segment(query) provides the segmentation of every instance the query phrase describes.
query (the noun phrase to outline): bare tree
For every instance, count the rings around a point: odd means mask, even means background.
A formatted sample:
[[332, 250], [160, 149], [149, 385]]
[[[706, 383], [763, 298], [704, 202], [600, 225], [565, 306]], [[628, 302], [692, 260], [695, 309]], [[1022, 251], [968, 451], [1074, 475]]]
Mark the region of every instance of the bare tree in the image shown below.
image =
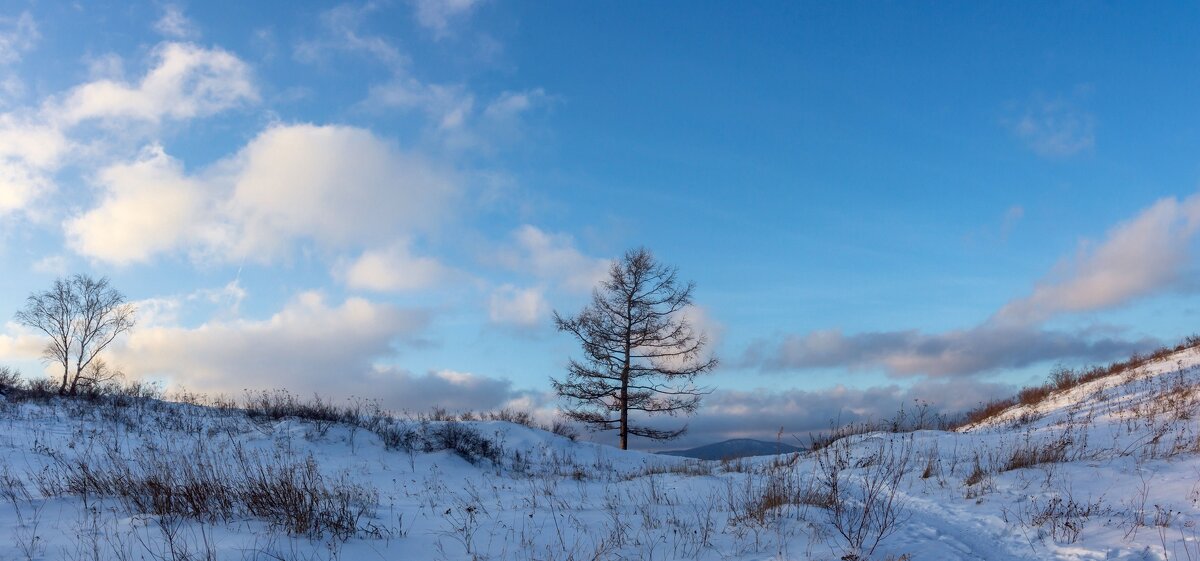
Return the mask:
[[95, 279], [83, 274], [77, 274], [68, 279], [57, 279], [48, 290], [29, 295], [24, 308], [16, 313], [15, 318], [19, 323], [40, 330], [51, 339], [42, 353], [45, 360], [62, 366], [62, 377], [59, 389], [60, 394], [76, 394], [81, 387], [101, 382], [112, 377], [112, 372], [96, 358], [121, 334], [134, 326], [134, 309], [119, 291], [111, 287], [107, 278]]
[[582, 344], [584, 359], [570, 361], [565, 380], [550, 379], [557, 393], [571, 403], [562, 410], [568, 417], [586, 424], [594, 430], [619, 430], [620, 447], [627, 450], [629, 435], [661, 440], [674, 438], [686, 432], [686, 425], [678, 430], [662, 430], [631, 423], [630, 412], [678, 414], [691, 414], [699, 406], [701, 397], [711, 390], [694, 385], [695, 376], [712, 370], [717, 364], [716, 358], [701, 355], [707, 340], [703, 333], [696, 333], [685, 316], [685, 308], [692, 303], [693, 283], [681, 284], [677, 278], [677, 269], [658, 263], [648, 250], [640, 248], [627, 252], [611, 265], [608, 276], [593, 293], [591, 303], [574, 317], [564, 317], [555, 312], [554, 319], [558, 330], [570, 333]]

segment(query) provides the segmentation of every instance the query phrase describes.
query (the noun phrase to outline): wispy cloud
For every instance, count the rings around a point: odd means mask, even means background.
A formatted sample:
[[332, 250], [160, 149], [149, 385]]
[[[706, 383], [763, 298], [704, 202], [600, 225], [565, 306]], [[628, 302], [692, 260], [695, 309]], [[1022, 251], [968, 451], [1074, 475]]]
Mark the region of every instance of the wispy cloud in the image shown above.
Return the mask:
[[185, 15], [182, 7], [176, 4], [168, 4], [163, 7], [163, 14], [153, 25], [155, 31], [169, 38], [178, 39], [187, 39], [196, 37], [200, 34], [194, 23]]
[[766, 370], [825, 368], [880, 369], [894, 376], [943, 376], [968, 375], [1004, 368], [1018, 368], [1050, 360], [1109, 360], [1161, 344], [1156, 340], [1144, 337], [1124, 338], [1110, 332], [1101, 333], [1094, 330], [1065, 331], [1044, 328], [1045, 323], [1062, 315], [1084, 313], [1116, 308], [1150, 296], [1186, 289], [1184, 276], [1193, 264], [1192, 246], [1200, 226], [1200, 193], [1184, 199], [1168, 198], [1159, 200], [1127, 221], [1113, 227], [1099, 243], [1084, 242], [1076, 256], [1063, 261], [1047, 279], [1037, 284], [1030, 295], [1012, 300], [975, 327], [931, 334], [914, 329], [846, 334], [834, 328], [755, 342], [744, 353], [742, 363]]
[[1049, 330], [1022, 326], [1003, 328], [987, 324], [970, 329], [929, 334], [916, 330], [872, 332], [845, 334], [838, 329], [788, 335], [777, 341], [760, 341], [746, 349], [741, 363], [770, 371], [822, 368], [879, 369], [893, 376], [929, 376], [936, 377], [970, 375], [1005, 368], [1019, 368], [1045, 361], [1074, 359], [1096, 361], [1114, 359], [1158, 345], [1158, 340], [1146, 338], [1129, 340], [1113, 337], [1097, 337], [1089, 331], [1073, 332]]
[[1114, 227], [1099, 245], [1084, 243], [1074, 257], [1064, 261], [1048, 279], [1040, 282], [1029, 296], [1010, 302], [996, 313], [994, 321], [1001, 324], [1029, 324], [1043, 321], [1061, 313], [1084, 312], [1117, 307], [1139, 298], [1177, 288], [1183, 274], [1192, 264], [1191, 246], [1200, 225], [1200, 193], [1181, 200], [1170, 198], [1160, 200], [1131, 219]]
[[324, 63], [330, 53], [360, 53], [368, 55], [393, 70], [400, 70], [409, 63], [409, 57], [398, 47], [384, 37], [363, 32], [362, 27], [369, 16], [380, 9], [380, 5], [371, 1], [362, 5], [341, 4], [321, 14], [322, 35], [301, 41], [295, 45], [294, 55], [297, 60], [307, 63]]
[[1045, 99], [1037, 98], [1026, 105], [1019, 115], [1007, 123], [1015, 135], [1025, 143], [1027, 147], [1040, 156], [1054, 158], [1067, 157], [1091, 150], [1095, 146], [1096, 132], [1096, 120], [1095, 116], [1079, 107], [1076, 103], [1066, 98]]
[[477, 6], [481, 4], [483, 0], [414, 0], [415, 13], [418, 22], [424, 27], [434, 33], [435, 37], [442, 38], [452, 35], [452, 23], [469, 15]]
[[41, 37], [37, 24], [29, 12], [23, 12], [15, 17], [0, 17], [0, 64], [8, 64], [19, 61], [25, 53], [34, 48], [37, 42]]

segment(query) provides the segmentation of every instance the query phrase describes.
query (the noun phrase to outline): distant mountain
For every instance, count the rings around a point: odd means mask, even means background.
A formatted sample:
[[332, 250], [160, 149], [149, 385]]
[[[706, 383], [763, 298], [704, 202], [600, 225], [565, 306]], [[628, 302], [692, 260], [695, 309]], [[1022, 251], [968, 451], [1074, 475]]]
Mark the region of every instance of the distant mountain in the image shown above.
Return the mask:
[[785, 443], [761, 441], [752, 439], [740, 438], [706, 445], [686, 450], [662, 451], [658, 454], [709, 460], [732, 459], [745, 457], [784, 454], [801, 451], [802, 449]]

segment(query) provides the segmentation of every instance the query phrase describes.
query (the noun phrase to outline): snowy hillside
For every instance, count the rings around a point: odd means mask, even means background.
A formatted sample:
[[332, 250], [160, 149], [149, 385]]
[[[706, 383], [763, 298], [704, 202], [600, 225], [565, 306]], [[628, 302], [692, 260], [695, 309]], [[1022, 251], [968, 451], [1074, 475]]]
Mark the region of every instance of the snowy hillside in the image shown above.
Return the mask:
[[395, 419], [363, 404], [340, 409], [324, 404], [301, 406], [276, 394], [252, 403], [189, 404], [164, 402], [135, 392], [72, 401], [13, 389], [0, 400], [0, 559], [350, 559], [747, 559], [1163, 559], [1200, 559], [1196, 522], [1200, 522], [1200, 428], [1197, 417], [1200, 352], [1191, 348], [1123, 373], [1093, 380], [954, 432], [871, 433], [846, 437], [816, 452], [721, 462], [626, 452], [499, 420]]

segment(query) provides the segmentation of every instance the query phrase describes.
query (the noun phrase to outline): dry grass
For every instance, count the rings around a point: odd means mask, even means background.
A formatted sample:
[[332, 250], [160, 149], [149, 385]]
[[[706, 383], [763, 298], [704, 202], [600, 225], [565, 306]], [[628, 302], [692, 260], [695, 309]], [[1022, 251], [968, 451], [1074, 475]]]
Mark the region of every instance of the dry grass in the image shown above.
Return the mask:
[[1010, 408], [1018, 405], [1033, 406], [1042, 402], [1052, 394], [1065, 391], [1096, 380], [1130, 372], [1150, 363], [1163, 360], [1175, 353], [1200, 346], [1200, 335], [1194, 334], [1187, 337], [1180, 343], [1172, 347], [1162, 347], [1146, 354], [1135, 353], [1126, 360], [1111, 363], [1106, 366], [1095, 366], [1080, 370], [1074, 370], [1058, 365], [1052, 370], [1044, 384], [1022, 388], [1015, 397], [1004, 398], [986, 402], [964, 414], [961, 420], [952, 427], [956, 429], [986, 421], [999, 415]]

